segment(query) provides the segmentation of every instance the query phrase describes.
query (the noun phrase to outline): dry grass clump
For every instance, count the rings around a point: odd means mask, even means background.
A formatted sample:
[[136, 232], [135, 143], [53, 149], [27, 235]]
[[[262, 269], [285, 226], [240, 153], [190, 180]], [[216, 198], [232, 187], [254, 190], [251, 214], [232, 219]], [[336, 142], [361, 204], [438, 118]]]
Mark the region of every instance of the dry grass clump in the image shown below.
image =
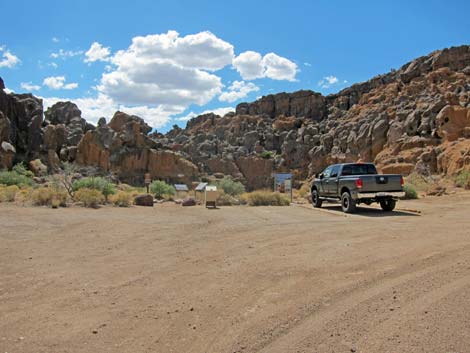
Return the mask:
[[31, 200], [34, 205], [39, 206], [49, 206], [53, 208], [66, 207], [67, 197], [67, 192], [63, 189], [54, 188], [50, 187], [40, 187], [33, 190], [31, 194]]
[[16, 201], [23, 204], [24, 205], [28, 203], [32, 200], [32, 194], [34, 190], [33, 188], [29, 187], [23, 187], [16, 193], [15, 200]]
[[14, 185], [6, 186], [4, 185], [0, 185], [0, 202], [11, 202], [15, 201], [15, 198], [20, 189], [19, 188], [18, 186]]
[[219, 192], [219, 194], [216, 203], [219, 206], [231, 206], [240, 205], [240, 201], [239, 199], [235, 197], [230, 195], [223, 192]]
[[129, 207], [132, 205], [134, 196], [133, 195], [132, 191], [126, 192], [128, 191], [119, 191], [114, 195], [110, 196], [110, 200], [115, 206], [122, 207]]
[[75, 200], [82, 203], [84, 207], [94, 208], [98, 208], [99, 206], [100, 205], [105, 203], [105, 197], [102, 192], [96, 189], [84, 188], [80, 188], [79, 190], [75, 192], [74, 197]]
[[290, 206], [290, 200], [285, 196], [279, 193], [266, 190], [255, 191], [250, 193], [246, 193], [241, 196], [241, 199], [246, 203], [251, 206]]
[[293, 188], [292, 193], [293, 199], [297, 201], [298, 202], [305, 202], [309, 200], [310, 194], [310, 183], [307, 181], [302, 184], [302, 186], [298, 189]]

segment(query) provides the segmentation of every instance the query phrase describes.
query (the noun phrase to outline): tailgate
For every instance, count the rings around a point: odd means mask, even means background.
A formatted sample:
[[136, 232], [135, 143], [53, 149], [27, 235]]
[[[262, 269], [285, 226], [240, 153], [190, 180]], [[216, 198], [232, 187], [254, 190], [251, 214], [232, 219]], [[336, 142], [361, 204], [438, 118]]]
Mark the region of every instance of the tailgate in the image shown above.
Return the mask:
[[402, 191], [401, 179], [401, 175], [387, 174], [382, 175], [363, 175], [359, 177], [363, 180], [363, 187], [358, 191], [363, 192], [373, 192], [396, 191]]

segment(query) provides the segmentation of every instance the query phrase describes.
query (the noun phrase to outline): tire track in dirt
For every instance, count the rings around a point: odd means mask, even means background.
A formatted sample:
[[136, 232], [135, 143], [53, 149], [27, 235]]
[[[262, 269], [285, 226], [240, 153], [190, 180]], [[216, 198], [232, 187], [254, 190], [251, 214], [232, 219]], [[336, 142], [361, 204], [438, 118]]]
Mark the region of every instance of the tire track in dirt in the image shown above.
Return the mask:
[[426, 261], [419, 266], [415, 265], [409, 272], [409, 265], [404, 268], [383, 278], [366, 284], [363, 283], [352, 288], [346, 288], [345, 291], [335, 296], [333, 295], [328, 306], [319, 308], [319, 310], [311, 313], [305, 318], [289, 329], [268, 341], [256, 346], [254, 352], [267, 353], [282, 353], [295, 351], [295, 349], [310, 337], [321, 331], [327, 323], [334, 320], [346, 312], [363, 303], [391, 290], [395, 287], [416, 281], [416, 279], [427, 275], [431, 275], [437, 270], [442, 270], [453, 266], [455, 256], [464, 252], [468, 252], [469, 247], [459, 248], [434, 256], [431, 261]]

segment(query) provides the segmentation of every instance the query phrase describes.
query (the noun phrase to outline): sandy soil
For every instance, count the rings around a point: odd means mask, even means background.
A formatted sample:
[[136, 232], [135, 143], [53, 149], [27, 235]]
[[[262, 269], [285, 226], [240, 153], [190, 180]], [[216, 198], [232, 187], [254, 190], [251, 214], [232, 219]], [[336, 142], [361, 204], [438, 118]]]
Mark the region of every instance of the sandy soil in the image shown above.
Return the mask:
[[0, 204], [0, 352], [205, 352], [229, 353], [238, 352], [470, 352], [470, 192], [454, 195], [399, 203], [399, 208], [420, 210], [421, 214], [405, 212], [383, 213], [375, 208], [362, 208], [358, 214], [344, 216], [336, 205], [314, 210], [308, 206], [276, 207], [227, 207], [216, 210], [170, 206], [122, 209], [107, 207], [97, 210], [78, 208], [59, 209], [31, 208]]

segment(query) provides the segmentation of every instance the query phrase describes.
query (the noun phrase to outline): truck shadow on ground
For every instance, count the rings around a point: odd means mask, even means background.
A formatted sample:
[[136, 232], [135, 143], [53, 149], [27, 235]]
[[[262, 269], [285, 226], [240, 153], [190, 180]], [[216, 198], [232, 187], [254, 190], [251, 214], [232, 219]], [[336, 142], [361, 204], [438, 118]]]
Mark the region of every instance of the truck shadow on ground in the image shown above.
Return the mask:
[[[366, 206], [357, 206], [355, 213], [347, 214], [348, 215], [352, 215], [368, 217], [393, 217], [404, 216], [417, 217], [421, 216], [421, 214], [413, 212], [396, 209], [390, 212], [386, 212], [379, 208], [368, 207]], [[322, 208], [323, 210], [332, 212], [337, 213], [344, 214], [340, 205], [335, 205], [323, 205]]]

